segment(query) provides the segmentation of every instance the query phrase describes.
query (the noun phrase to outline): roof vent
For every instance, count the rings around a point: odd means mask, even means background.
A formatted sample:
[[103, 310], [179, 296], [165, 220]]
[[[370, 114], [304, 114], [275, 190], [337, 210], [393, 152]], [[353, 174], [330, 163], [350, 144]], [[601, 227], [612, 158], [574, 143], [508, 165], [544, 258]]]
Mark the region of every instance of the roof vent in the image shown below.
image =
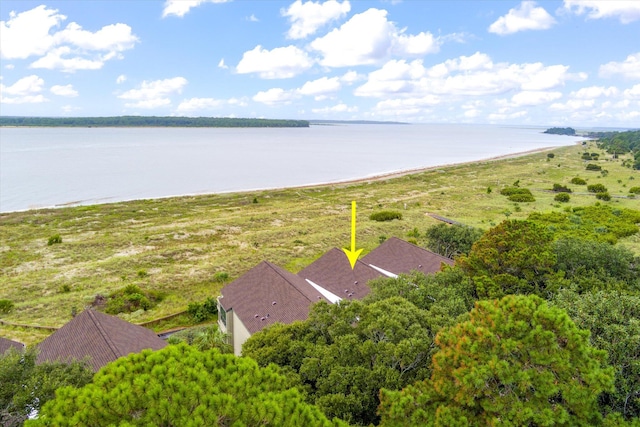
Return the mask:
[[351, 297], [353, 296], [353, 293], [349, 293], [348, 296]]
[[262, 316], [261, 321], [264, 321], [265, 319], [265, 317], [263, 317]]
[[419, 264], [418, 268], [422, 268], [422, 264]]
[[344, 292], [347, 293], [348, 293], [348, 289], [345, 289]]
[[276, 305], [276, 301], [272, 301], [272, 305]]
[[257, 318], [260, 316], [257, 314], [256, 313], [254, 317]]
[[271, 316], [268, 314], [266, 314], [266, 318], [269, 318]]
[[357, 285], [358, 283], [358, 281], [356, 281], [353, 283]]

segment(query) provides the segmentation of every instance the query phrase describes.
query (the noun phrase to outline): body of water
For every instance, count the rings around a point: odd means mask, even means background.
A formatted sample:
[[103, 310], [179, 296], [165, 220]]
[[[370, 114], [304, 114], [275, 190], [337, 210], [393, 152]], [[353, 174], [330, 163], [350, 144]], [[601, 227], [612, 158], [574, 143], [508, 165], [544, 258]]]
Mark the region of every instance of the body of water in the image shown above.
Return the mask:
[[581, 138], [542, 134], [542, 128], [508, 127], [481, 125], [313, 125], [309, 128], [0, 128], [0, 212], [6, 212], [56, 206], [90, 204], [190, 194], [200, 194], [298, 186], [343, 181], [426, 167], [479, 160], [542, 148], [575, 144]]

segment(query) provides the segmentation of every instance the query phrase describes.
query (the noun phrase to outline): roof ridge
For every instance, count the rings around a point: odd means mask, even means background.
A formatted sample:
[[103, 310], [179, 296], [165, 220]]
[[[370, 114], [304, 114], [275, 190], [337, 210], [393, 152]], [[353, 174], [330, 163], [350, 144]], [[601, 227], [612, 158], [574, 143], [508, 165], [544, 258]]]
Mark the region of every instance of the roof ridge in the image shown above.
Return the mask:
[[[265, 261], [266, 264], [284, 280], [295, 288], [297, 292], [299, 292], [303, 297], [311, 302], [315, 302], [307, 296], [298, 286], [296, 283], [294, 283], [282, 274], [280, 270], [282, 269], [276, 265], [268, 261]], [[305, 279], [295, 274], [287, 272], [297, 279], [299, 279], [306, 283]], [[312, 289], [320, 294], [314, 287]]]
[[92, 309], [88, 309], [87, 311], [91, 319], [108, 346], [114, 354], [115, 357], [118, 358], [124, 356], [118, 349], [111, 339], [95, 314]]

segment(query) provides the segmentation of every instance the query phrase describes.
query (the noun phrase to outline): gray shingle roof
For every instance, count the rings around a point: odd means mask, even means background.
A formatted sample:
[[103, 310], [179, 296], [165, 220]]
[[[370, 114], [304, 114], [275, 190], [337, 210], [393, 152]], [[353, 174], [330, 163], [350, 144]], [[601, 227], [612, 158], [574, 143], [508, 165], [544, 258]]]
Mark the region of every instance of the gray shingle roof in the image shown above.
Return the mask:
[[20, 351], [24, 350], [24, 344], [23, 344], [19, 342], [4, 338], [0, 337], [0, 356], [1, 356], [7, 351], [11, 348], [15, 348], [16, 350]]
[[37, 359], [37, 364], [46, 361], [64, 361], [89, 359], [89, 365], [96, 371], [108, 363], [131, 353], [137, 353], [144, 349], [160, 350], [166, 346], [166, 342], [149, 329], [129, 323], [117, 317], [105, 314], [94, 310], [88, 309], [78, 315], [68, 323], [38, 344], [39, 352]]
[[397, 275], [410, 272], [416, 270], [427, 274], [431, 274], [440, 271], [442, 262], [451, 266], [455, 263], [450, 259], [407, 242], [395, 237], [386, 240], [378, 247], [362, 258], [362, 262], [381, 268]]
[[381, 274], [361, 261], [357, 261], [353, 270], [345, 253], [341, 249], [333, 248], [311, 264], [298, 273], [298, 276], [310, 280], [341, 298], [346, 300], [357, 299], [361, 299], [369, 293], [370, 289], [367, 285], [368, 280], [381, 276]]
[[233, 309], [234, 313], [238, 316], [248, 331], [252, 334], [275, 322], [279, 322], [287, 324], [297, 320], [303, 320], [307, 318], [310, 307], [313, 303], [326, 300], [322, 295], [303, 279], [267, 261], [264, 261], [222, 289], [220, 301], [221, 306], [227, 311]]

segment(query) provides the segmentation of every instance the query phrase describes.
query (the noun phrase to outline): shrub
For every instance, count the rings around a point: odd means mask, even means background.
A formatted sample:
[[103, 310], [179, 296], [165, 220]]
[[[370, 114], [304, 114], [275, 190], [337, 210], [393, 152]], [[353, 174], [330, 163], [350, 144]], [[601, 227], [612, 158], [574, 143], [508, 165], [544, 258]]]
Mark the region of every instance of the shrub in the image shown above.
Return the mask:
[[508, 197], [508, 200], [515, 202], [533, 202], [536, 200], [535, 199], [531, 193], [516, 193], [518, 194], [513, 194]]
[[606, 192], [608, 191], [606, 187], [603, 184], [599, 183], [597, 184], [592, 184], [587, 186], [587, 190], [590, 192], [595, 193], [599, 193]]
[[110, 294], [107, 301], [105, 311], [110, 314], [129, 313], [142, 309], [146, 311], [156, 306], [159, 302], [163, 300], [165, 295], [158, 291], [148, 290], [144, 291], [134, 284], [130, 284]]
[[573, 191], [570, 189], [566, 186], [559, 184], [555, 183], [554, 182], [552, 191], [557, 192], [561, 192], [570, 193]]
[[193, 319], [196, 323], [200, 323], [205, 321], [209, 319], [217, 314], [217, 302], [215, 298], [209, 297], [202, 303], [191, 303], [188, 305], [187, 312]]
[[590, 164], [592, 163], [588, 164], [587, 163], [586, 170], [591, 171], [599, 171], [602, 169], [601, 166], [594, 164]]
[[525, 193], [529, 193], [531, 192], [527, 189], [513, 186], [511, 187], [506, 187], [502, 189], [501, 188], [500, 194], [505, 196], [509, 196], [515, 194]]
[[581, 158], [581, 159], [586, 160], [591, 160], [591, 157], [589, 153], [585, 152], [586, 153], [582, 153]]
[[607, 192], [599, 192], [597, 193], [596, 194], [596, 198], [600, 200], [607, 201], [611, 200], [611, 197], [609, 193]]
[[48, 243], [47, 243], [49, 246], [62, 243], [62, 239], [60, 235], [59, 234], [55, 234], [48, 239]]
[[547, 156], [548, 159], [551, 159], [555, 157], [555, 154], [553, 153], [548, 153]]
[[555, 195], [554, 200], [560, 202], [567, 202], [570, 200], [570, 196], [569, 194], [565, 192], [562, 192]]
[[380, 222], [387, 221], [391, 221], [395, 219], [401, 220], [402, 219], [402, 215], [400, 212], [396, 211], [382, 211], [371, 214], [369, 218], [372, 220]]
[[14, 307], [14, 303], [10, 300], [6, 299], [1, 299], [0, 302], [0, 313], [5, 314], [6, 314], [12, 311]]
[[216, 272], [213, 277], [213, 281], [219, 283], [225, 283], [229, 278], [229, 274], [225, 272]]
[[572, 177], [571, 183], [577, 185], [585, 185], [588, 183], [583, 179], [578, 177], [574, 177], [573, 179]]
[[640, 194], [640, 187], [637, 186], [635, 187], [630, 188], [629, 193], [636, 194]]

